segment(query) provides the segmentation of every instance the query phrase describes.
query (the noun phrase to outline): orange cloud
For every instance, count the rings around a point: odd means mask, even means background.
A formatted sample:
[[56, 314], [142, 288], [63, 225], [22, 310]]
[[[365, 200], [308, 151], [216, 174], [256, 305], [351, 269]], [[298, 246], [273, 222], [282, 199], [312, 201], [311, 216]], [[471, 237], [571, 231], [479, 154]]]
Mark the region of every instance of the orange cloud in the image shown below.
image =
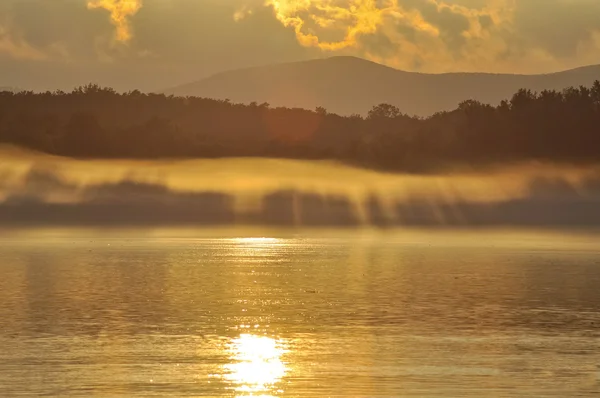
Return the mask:
[[[272, 7], [276, 17], [284, 26], [293, 28], [300, 44], [309, 47], [317, 47], [324, 50], [333, 51], [356, 46], [358, 37], [362, 34], [374, 33], [383, 22], [384, 15], [393, 11], [395, 7], [395, 1], [388, 1], [383, 6], [379, 5], [382, 1], [370, 0], [267, 0], [266, 5]], [[323, 41], [317, 33], [307, 29], [309, 21], [321, 28], [330, 28], [341, 30], [343, 34], [343, 39], [335, 41]]]
[[[440, 27], [427, 21], [418, 8], [405, 8], [396, 0], [266, 0], [265, 5], [272, 7], [276, 18], [286, 27], [293, 27], [300, 44], [309, 47], [317, 47], [323, 50], [333, 51], [351, 47], [357, 47], [359, 36], [372, 34], [376, 32], [387, 24], [400, 22], [420, 32], [424, 32], [434, 37], [438, 36]], [[464, 37], [478, 37], [484, 34], [479, 18], [483, 16], [488, 16], [493, 24], [499, 23], [507, 19], [513, 8], [508, 5], [515, 0], [490, 0], [487, 7], [480, 9], [474, 9], [454, 4], [449, 4], [439, 0], [422, 0], [421, 5], [435, 8], [440, 12], [449, 12], [453, 14], [462, 16], [469, 20], [470, 28], [464, 32]], [[343, 38], [336, 41], [326, 41], [321, 39], [318, 29], [336, 29], [343, 34]], [[308, 27], [312, 24], [317, 28]]]
[[132, 36], [131, 27], [129, 23], [129, 18], [137, 13], [142, 8], [142, 0], [89, 0], [87, 5], [89, 9], [106, 9], [110, 14], [111, 23], [116, 27], [115, 37], [117, 41], [125, 43], [131, 40]]
[[[354, 54], [393, 66], [410, 70], [436, 71], [450, 69], [439, 65], [447, 65], [456, 70], [488, 69], [497, 63], [497, 59], [507, 53], [508, 45], [507, 37], [511, 35], [517, 0], [487, 0], [476, 7], [470, 7], [452, 0], [263, 0], [263, 5], [272, 9], [275, 18], [284, 26], [294, 30], [297, 41], [303, 46], [330, 52], [345, 50]], [[244, 0], [245, 6], [235, 16], [236, 21], [243, 19], [247, 13], [249, 0]]]

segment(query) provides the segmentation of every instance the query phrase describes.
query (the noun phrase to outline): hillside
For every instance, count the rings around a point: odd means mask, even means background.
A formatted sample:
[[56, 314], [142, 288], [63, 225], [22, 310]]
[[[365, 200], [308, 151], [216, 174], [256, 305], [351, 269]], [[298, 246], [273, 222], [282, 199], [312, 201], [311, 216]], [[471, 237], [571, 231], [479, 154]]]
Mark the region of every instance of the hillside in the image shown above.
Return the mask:
[[267, 102], [274, 106], [297, 107], [311, 109], [321, 105], [331, 112], [346, 115], [354, 113], [365, 114], [374, 104], [387, 103], [397, 106], [405, 113], [412, 115], [427, 116], [439, 111], [453, 109], [464, 99], [473, 99], [496, 105], [503, 99], [508, 99], [519, 89], [524, 88], [539, 91], [546, 89], [561, 90], [566, 87], [583, 85], [590, 86], [594, 80], [600, 79], [600, 65], [585, 67], [546, 75], [523, 75], [472, 73], [426, 74], [402, 71], [354, 57], [333, 57], [331, 58], [242, 69], [220, 73], [197, 82], [182, 85], [165, 91], [165, 93], [180, 96], [195, 96], [219, 99], [229, 99], [234, 102], [248, 103], [253, 102]]

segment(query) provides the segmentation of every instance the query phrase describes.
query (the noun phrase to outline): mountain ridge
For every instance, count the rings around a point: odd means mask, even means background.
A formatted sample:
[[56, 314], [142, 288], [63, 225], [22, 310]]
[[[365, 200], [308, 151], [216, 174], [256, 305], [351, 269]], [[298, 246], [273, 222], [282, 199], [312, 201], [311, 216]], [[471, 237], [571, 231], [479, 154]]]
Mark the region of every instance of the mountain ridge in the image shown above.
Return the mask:
[[380, 103], [389, 103], [398, 107], [404, 113], [421, 116], [427, 116], [437, 112], [454, 109], [461, 101], [472, 99], [495, 105], [521, 88], [539, 91], [546, 89], [560, 90], [572, 86], [589, 85], [600, 78], [600, 65], [589, 65], [563, 71], [534, 75], [475, 72], [455, 72], [436, 74], [404, 71], [371, 61], [349, 56], [338, 56], [305, 61], [274, 64], [224, 71], [200, 80], [175, 87], [162, 92], [178, 96], [194, 96], [228, 100], [241, 103], [266, 102], [272, 105], [312, 109], [319, 106], [325, 107], [328, 111], [345, 115], [356, 113], [365, 114], [371, 107]]

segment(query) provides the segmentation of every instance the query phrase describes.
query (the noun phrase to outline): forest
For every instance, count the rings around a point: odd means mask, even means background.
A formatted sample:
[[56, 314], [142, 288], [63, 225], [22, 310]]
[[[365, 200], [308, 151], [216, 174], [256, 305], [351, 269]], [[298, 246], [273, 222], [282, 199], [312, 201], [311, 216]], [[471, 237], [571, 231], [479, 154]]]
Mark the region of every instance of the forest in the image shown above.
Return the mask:
[[366, 115], [339, 116], [321, 108], [313, 110], [272, 107], [266, 103], [237, 104], [226, 101], [192, 97], [176, 97], [135, 91], [124, 93], [95, 85], [80, 87], [70, 92], [0, 92], [0, 143], [12, 144], [51, 154], [79, 158], [178, 158], [261, 157], [332, 160], [385, 171], [428, 172], [464, 167], [481, 167], [501, 164], [536, 161], [560, 164], [595, 164], [600, 162], [600, 80], [589, 87], [570, 88], [560, 92], [521, 90], [496, 106], [466, 99], [451, 111], [440, 112], [424, 118], [407, 115], [391, 104], [375, 105]]

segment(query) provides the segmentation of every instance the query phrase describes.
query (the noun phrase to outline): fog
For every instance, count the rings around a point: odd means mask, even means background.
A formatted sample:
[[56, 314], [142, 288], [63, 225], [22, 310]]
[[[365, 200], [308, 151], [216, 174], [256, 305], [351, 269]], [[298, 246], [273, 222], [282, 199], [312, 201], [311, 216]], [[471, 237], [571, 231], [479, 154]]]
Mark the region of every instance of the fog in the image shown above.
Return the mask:
[[50, 156], [11, 147], [1, 147], [0, 155], [0, 226], [148, 226], [259, 225], [329, 227], [419, 227], [464, 226], [591, 227], [600, 225], [600, 172], [595, 169], [557, 168], [538, 164], [516, 166], [484, 173], [473, 171], [440, 175], [417, 175], [382, 173], [329, 162], [237, 158], [175, 161], [83, 161]]

